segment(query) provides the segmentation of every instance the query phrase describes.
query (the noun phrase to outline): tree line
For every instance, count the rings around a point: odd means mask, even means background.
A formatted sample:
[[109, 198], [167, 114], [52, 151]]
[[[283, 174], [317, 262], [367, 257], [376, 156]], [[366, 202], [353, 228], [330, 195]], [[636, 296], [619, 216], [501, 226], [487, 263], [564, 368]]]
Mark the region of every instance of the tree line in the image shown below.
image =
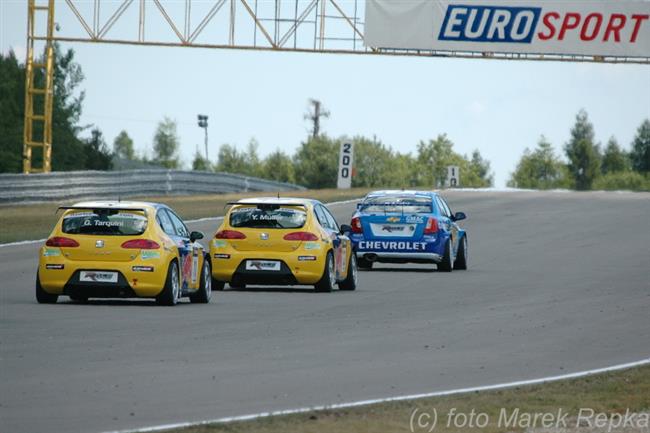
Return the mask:
[[302, 142], [294, 154], [290, 155], [278, 149], [264, 158], [259, 158], [257, 141], [253, 139], [249, 142], [245, 150], [239, 150], [234, 146], [227, 144], [220, 146], [216, 164], [209, 164], [198, 152], [195, 156], [192, 168], [197, 169], [244, 174], [284, 182], [296, 183], [311, 188], [332, 188], [336, 186], [340, 145], [344, 140], [354, 144], [354, 155], [352, 187], [385, 187], [406, 188], [423, 187], [427, 188], [443, 186], [447, 175], [447, 166], [454, 165], [459, 166], [462, 186], [472, 187], [485, 187], [493, 185], [493, 177], [489, 162], [483, 158], [478, 150], [474, 151], [470, 157], [457, 153], [453, 148], [453, 142], [444, 134], [432, 139], [418, 143], [415, 155], [397, 152], [374, 137], [356, 136], [350, 139], [343, 137], [333, 138], [323, 133], [311, 135]]
[[[80, 66], [74, 62], [74, 52], [70, 50], [64, 52], [56, 45], [55, 51], [53, 90], [54, 94], [52, 121], [52, 133], [55, 141], [52, 154], [52, 169], [56, 171], [93, 169], [94, 170], [107, 170], [112, 167], [111, 154], [100, 130], [96, 127], [79, 125], [79, 120], [85, 93], [78, 88], [84, 77]], [[25, 66], [18, 61], [12, 50], [6, 55], [0, 55], [0, 172], [22, 172], [23, 134], [25, 99]], [[45, 77], [41, 70], [35, 70], [35, 85], [43, 89]], [[43, 113], [44, 98], [35, 98], [34, 114]], [[34, 140], [41, 141], [43, 132], [43, 125], [36, 122]], [[42, 153], [34, 152], [32, 165], [39, 168], [42, 164]], [[79, 134], [90, 129], [90, 136], [82, 139]]]
[[[594, 127], [582, 109], [577, 115], [569, 140], [563, 147], [565, 160], [558, 155], [543, 135], [534, 149], [526, 149], [507, 183], [511, 187], [541, 189], [557, 188], [650, 190], [650, 120], [644, 120], [637, 130], [629, 152], [624, 151], [613, 136], [603, 150], [595, 140]], [[74, 50], [63, 51], [55, 46], [54, 97], [52, 127], [55, 140], [51, 167], [56, 171], [92, 169], [109, 171], [115, 161], [129, 161], [169, 168], [181, 168], [176, 121], [165, 117], [155, 128], [150, 155], [136, 153], [133, 141], [125, 130], [119, 133], [110, 149], [100, 129], [92, 125], [79, 125], [85, 93], [78, 88], [84, 77], [80, 66], [74, 60]], [[430, 188], [445, 185], [447, 165], [459, 166], [461, 187], [492, 187], [493, 177], [489, 162], [476, 150], [469, 156], [456, 152], [452, 141], [445, 133], [434, 138], [418, 142], [415, 153], [400, 153], [373, 137], [356, 136], [349, 139], [356, 146], [352, 185], [358, 187]], [[330, 137], [321, 130], [320, 119], [331, 115], [318, 100], [310, 99], [313, 109], [303, 116], [313, 124], [309, 135], [291, 156], [279, 148], [264, 158], [258, 154], [259, 143], [253, 138], [242, 151], [230, 144], [220, 145], [216, 164], [208, 161], [197, 151], [192, 162], [192, 169], [235, 173], [298, 184], [311, 188], [336, 187], [340, 143], [347, 137]], [[22, 163], [25, 69], [12, 52], [0, 56], [0, 172], [22, 172]], [[42, 87], [44, 75], [35, 74], [36, 85]], [[35, 112], [42, 112], [43, 100], [36, 100]], [[40, 167], [42, 155], [35, 154], [33, 164]], [[36, 134], [42, 134], [42, 127], [36, 127]], [[89, 131], [89, 137], [80, 137], [84, 131]]]
[[595, 139], [594, 126], [589, 120], [587, 112], [581, 109], [577, 114], [568, 140], [563, 147], [565, 160], [556, 154], [551, 143], [542, 135], [533, 151], [527, 148], [524, 152], [508, 182], [508, 186], [518, 188], [543, 189], [565, 188], [580, 190], [650, 190], [650, 119], [645, 119], [637, 129], [629, 152], [624, 150], [613, 135], [608, 141], [604, 149]]

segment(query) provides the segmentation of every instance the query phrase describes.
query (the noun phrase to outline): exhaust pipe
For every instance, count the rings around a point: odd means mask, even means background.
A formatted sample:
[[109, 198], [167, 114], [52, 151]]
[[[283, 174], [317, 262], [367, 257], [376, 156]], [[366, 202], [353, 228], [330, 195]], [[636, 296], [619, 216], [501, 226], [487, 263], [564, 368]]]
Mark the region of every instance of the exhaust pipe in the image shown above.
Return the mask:
[[369, 261], [370, 262], [375, 262], [377, 259], [377, 255], [373, 253], [368, 253], [363, 256], [365, 260]]

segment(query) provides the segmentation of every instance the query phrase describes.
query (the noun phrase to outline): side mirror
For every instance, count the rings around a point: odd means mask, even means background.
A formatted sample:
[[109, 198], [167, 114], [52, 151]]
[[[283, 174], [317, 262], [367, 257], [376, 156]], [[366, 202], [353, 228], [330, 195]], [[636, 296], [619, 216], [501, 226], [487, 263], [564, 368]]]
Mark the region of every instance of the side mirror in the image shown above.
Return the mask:
[[361, 209], [362, 205], [362, 203], [357, 203], [356, 205], [356, 209], [359, 210]]
[[340, 226], [340, 234], [343, 234], [350, 233], [352, 230], [351, 226], [343, 224], [343, 225]]
[[463, 220], [467, 218], [466, 214], [463, 212], [456, 212], [453, 217], [452, 219], [455, 221], [458, 221]]
[[202, 232], [196, 231], [192, 231], [190, 234], [190, 241], [192, 242], [196, 242], [194, 241], [202, 239], [204, 238], [204, 234]]

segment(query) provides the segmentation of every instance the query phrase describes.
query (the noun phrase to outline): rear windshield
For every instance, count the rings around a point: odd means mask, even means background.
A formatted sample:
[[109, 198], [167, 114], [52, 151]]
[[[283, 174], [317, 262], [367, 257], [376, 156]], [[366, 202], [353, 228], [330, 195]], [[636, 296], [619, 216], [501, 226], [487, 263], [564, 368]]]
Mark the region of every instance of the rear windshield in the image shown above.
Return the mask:
[[145, 216], [139, 213], [123, 212], [116, 213], [84, 211], [85, 212], [72, 213], [64, 216], [62, 224], [63, 233], [70, 234], [101, 235], [131, 236], [140, 235], [146, 230], [147, 224], [147, 220]]
[[230, 214], [230, 226], [241, 228], [247, 227], [254, 228], [263, 228], [294, 229], [303, 227], [305, 223], [307, 215], [304, 209], [300, 208], [289, 208], [285, 207], [274, 209], [262, 209], [254, 207], [239, 207], [233, 209]]
[[385, 195], [387, 196], [369, 197], [363, 201], [360, 206], [360, 210], [370, 213], [432, 213], [432, 205], [431, 198], [426, 196], [400, 195]]

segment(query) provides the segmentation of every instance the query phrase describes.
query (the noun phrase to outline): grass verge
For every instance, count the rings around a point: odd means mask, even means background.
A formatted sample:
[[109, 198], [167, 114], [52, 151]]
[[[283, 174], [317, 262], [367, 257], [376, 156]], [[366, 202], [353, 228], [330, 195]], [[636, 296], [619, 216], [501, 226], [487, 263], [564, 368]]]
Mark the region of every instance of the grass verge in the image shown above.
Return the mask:
[[[59, 216], [56, 211], [60, 203], [56, 202], [25, 205], [12, 205], [0, 206], [0, 244], [17, 241], [46, 238], [51, 231]], [[225, 203], [247, 197], [255, 197], [273, 195], [269, 193], [257, 192], [253, 193], [221, 194], [182, 196], [174, 196], [131, 198], [124, 200], [142, 200], [165, 203], [174, 209], [184, 219], [192, 219], [221, 216], [225, 213]], [[371, 190], [358, 188], [346, 190], [329, 189], [285, 192], [280, 194], [295, 197], [308, 197], [317, 199], [324, 202], [329, 202], [357, 198], [362, 196]]]
[[[450, 432], [478, 432], [485, 433], [508, 432], [648, 432], [647, 423], [650, 406], [650, 365], [575, 379], [501, 390], [372, 405], [348, 409], [330, 410], [264, 418], [251, 421], [207, 425], [167, 431], [177, 433], [326, 433], [330, 432], [345, 433]], [[535, 413], [548, 414], [544, 425], [540, 414], [534, 424], [525, 414], [530, 414], [531, 419]], [[632, 422], [624, 426], [626, 411], [637, 416], [628, 417]], [[433, 427], [434, 408], [437, 413], [437, 426]], [[470, 426], [469, 421], [474, 412], [474, 425]], [[550, 425], [561, 429], [544, 428]], [[487, 418], [487, 425], [482, 426]]]

